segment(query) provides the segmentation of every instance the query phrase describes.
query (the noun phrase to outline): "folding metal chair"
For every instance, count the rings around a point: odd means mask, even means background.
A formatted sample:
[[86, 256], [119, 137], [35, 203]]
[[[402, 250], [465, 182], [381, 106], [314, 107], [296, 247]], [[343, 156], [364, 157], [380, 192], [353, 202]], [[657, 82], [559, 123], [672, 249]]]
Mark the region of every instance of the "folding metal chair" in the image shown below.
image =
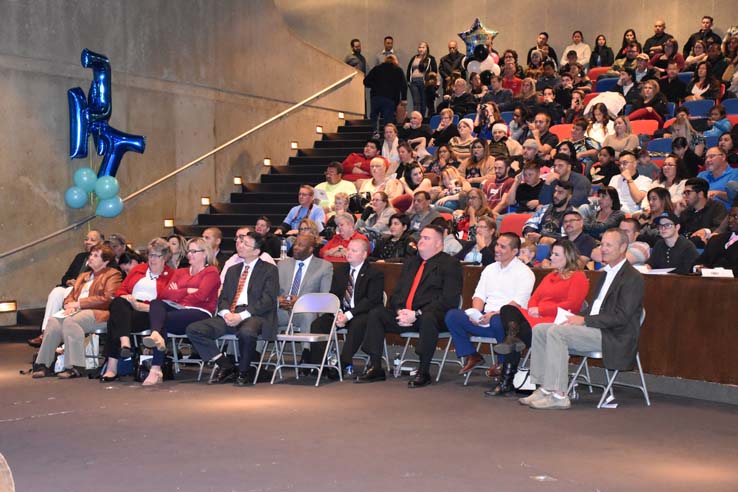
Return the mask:
[[489, 345], [491, 360], [491, 365], [485, 365], [483, 364], [475, 367], [470, 371], [466, 373], [464, 380], [464, 386], [467, 385], [472, 373], [477, 369], [488, 369], [496, 364], [496, 355], [494, 351], [494, 345], [498, 343], [495, 337], [472, 336], [470, 339], [471, 343], [477, 343], [476, 348], [478, 354], [482, 344], [487, 344]]
[[[274, 373], [270, 384], [274, 384], [277, 373], [282, 367], [294, 367], [296, 371], [296, 379], [299, 379], [299, 368], [319, 369], [315, 386], [319, 386], [323, 371], [326, 365], [337, 370], [341, 381], [343, 380], [338, 352], [339, 348], [336, 331], [335, 316], [340, 308], [340, 300], [334, 294], [326, 293], [310, 293], [299, 297], [293, 307], [286, 332], [277, 336], [277, 360]], [[320, 364], [304, 363], [300, 364], [295, 357], [290, 365], [284, 361], [284, 348], [288, 342], [292, 345], [294, 358], [295, 350], [295, 343], [311, 343], [326, 342], [326, 347]], [[333, 314], [334, 318], [329, 334], [313, 333], [296, 333], [293, 326], [294, 315], [302, 313]], [[335, 354], [335, 357], [329, 357], [329, 354]]]
[[[647, 405], [650, 406], [650, 400], [639, 355], [639, 352], [636, 353], [636, 364], [641, 383], [640, 385], [615, 382], [620, 371], [615, 369], [611, 375], [607, 368], [604, 369], [606, 384], [602, 385], [592, 383], [589, 376], [587, 360], [590, 358], [597, 359], [602, 359], [603, 355], [601, 351], [582, 352], [574, 350], [569, 350], [570, 355], [582, 357], [582, 360], [574, 374], [567, 389], [567, 393], [576, 399], [576, 387], [580, 376], [590, 388], [594, 386], [603, 388], [603, 392], [596, 408], [602, 408], [606, 401], [614, 399], [613, 385], [638, 389], [642, 392]], [[640, 323], [642, 328], [646, 313], [645, 308], [641, 312]], [[582, 377], [581, 372], [584, 368], [586, 375]]]
[[201, 380], [204, 365], [204, 361], [200, 359], [195, 359], [188, 356], [181, 358], [179, 356], [179, 350], [187, 339], [187, 335], [180, 335], [169, 333], [167, 335], [168, 340], [171, 341], [172, 358], [174, 363], [174, 369], [177, 374], [181, 371], [180, 365], [189, 364], [198, 365], [199, 369], [197, 381]]

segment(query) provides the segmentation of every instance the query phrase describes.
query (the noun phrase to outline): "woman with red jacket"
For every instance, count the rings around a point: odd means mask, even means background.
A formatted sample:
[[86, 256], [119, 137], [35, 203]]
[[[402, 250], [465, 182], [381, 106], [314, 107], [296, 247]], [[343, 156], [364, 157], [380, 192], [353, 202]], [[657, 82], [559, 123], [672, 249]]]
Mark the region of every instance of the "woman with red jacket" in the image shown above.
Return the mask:
[[578, 314], [589, 291], [589, 280], [579, 268], [579, 255], [573, 243], [566, 239], [558, 239], [551, 248], [551, 265], [555, 270], [547, 275], [533, 292], [526, 309], [511, 305], [502, 306], [500, 316], [506, 335], [504, 342], [494, 347], [495, 352], [506, 356], [501, 379], [491, 390], [484, 393], [488, 396], [499, 396], [514, 390], [513, 380], [523, 348], [530, 347], [532, 335], [531, 327], [541, 323], [550, 323], [554, 321], [559, 308]]
[[149, 386], [164, 382], [161, 367], [165, 354], [167, 333], [185, 334], [187, 326], [191, 323], [211, 317], [216, 308], [219, 288], [221, 284], [219, 273], [216, 267], [213, 250], [201, 237], [188, 241], [187, 252], [190, 267], [176, 270], [167, 287], [158, 298], [150, 303], [149, 315], [151, 335], [144, 338], [143, 343], [146, 347], [155, 348], [151, 370], [143, 385]]
[[131, 269], [120, 287], [115, 293], [115, 297], [110, 304], [110, 316], [108, 321], [104, 355], [107, 359], [106, 371], [100, 377], [100, 382], [110, 382], [118, 379], [117, 373], [118, 359], [132, 356], [130, 336], [131, 332], [138, 332], [149, 329], [149, 303], [160, 296], [172, 279], [174, 274], [174, 269], [168, 265], [171, 255], [171, 251], [168, 242], [161, 238], [156, 238], [148, 243], [148, 262], [140, 264]]

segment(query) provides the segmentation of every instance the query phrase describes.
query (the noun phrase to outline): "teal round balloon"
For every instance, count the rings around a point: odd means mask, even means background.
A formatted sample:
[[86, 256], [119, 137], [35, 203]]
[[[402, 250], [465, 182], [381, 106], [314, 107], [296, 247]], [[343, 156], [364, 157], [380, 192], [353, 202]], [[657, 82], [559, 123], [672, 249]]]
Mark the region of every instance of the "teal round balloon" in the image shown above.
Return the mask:
[[96, 181], [94, 190], [99, 199], [102, 200], [109, 199], [114, 197], [118, 194], [119, 190], [119, 185], [116, 178], [111, 176], [103, 176]]
[[87, 203], [88, 198], [87, 194], [83, 189], [78, 186], [71, 186], [66, 190], [65, 195], [65, 202], [68, 206], [72, 208], [77, 209], [84, 207]]
[[95, 186], [97, 179], [97, 174], [90, 168], [84, 167], [76, 170], [73, 177], [74, 184], [88, 193], [95, 191]]
[[111, 218], [115, 217], [121, 213], [123, 209], [123, 202], [119, 196], [114, 196], [114, 197], [102, 200], [98, 204], [96, 211], [96, 215], [107, 218]]

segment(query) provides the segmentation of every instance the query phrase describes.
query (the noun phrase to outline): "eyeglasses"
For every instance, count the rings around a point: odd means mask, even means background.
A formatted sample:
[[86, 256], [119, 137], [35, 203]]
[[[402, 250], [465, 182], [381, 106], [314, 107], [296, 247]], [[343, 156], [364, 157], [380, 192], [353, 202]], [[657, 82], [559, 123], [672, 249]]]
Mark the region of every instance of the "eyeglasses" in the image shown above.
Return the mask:
[[166, 255], [161, 254], [149, 253], [148, 256], [150, 258], [162, 258]]
[[655, 226], [659, 229], [669, 229], [675, 227], [675, 224], [668, 222], [666, 223], [660, 223]]
[[732, 220], [738, 220], [738, 214], [732, 214], [728, 215], [728, 218]]
[[243, 242], [248, 236], [244, 234], [240, 234], [236, 236], [236, 240], [241, 241]]
[[190, 254], [194, 254], [202, 252], [204, 252], [204, 250], [202, 249], [192, 250], [194, 249], [188, 249], [187, 253]]
[[722, 154], [717, 154], [713, 153], [715, 154], [706, 154], [706, 159], [710, 159], [719, 157]]
[[298, 196], [312, 196], [312, 194], [308, 193], [298, 193]]

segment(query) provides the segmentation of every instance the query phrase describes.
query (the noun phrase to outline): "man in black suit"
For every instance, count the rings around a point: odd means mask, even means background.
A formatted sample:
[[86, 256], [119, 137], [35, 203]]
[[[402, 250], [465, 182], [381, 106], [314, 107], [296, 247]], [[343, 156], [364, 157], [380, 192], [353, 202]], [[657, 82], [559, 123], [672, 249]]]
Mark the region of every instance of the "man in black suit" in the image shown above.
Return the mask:
[[[215, 362], [216, 366], [213, 381], [222, 383], [235, 379], [239, 386], [244, 386], [252, 379], [250, 367], [251, 361], [255, 359], [257, 338], [261, 334], [264, 339], [270, 340], [275, 338], [277, 323], [277, 300], [279, 283], [277, 267], [259, 259], [263, 245], [263, 237], [255, 232], [237, 235], [236, 246], [238, 254], [245, 261], [229, 268], [219, 297], [217, 314], [212, 318], [190, 324], [187, 328], [187, 335], [202, 359]], [[238, 337], [239, 343], [240, 361], [237, 369], [225, 354], [220, 353], [214, 341], [222, 335], [235, 333]]]
[[407, 384], [411, 389], [431, 384], [431, 379], [429, 371], [431, 360], [435, 352], [439, 332], [447, 330], [443, 319], [447, 311], [458, 306], [462, 288], [462, 270], [459, 261], [443, 252], [444, 229], [437, 225], [428, 225], [421, 230], [417, 248], [419, 254], [410, 258], [404, 263], [400, 279], [390, 299], [389, 307], [380, 306], [370, 311], [368, 318], [368, 326], [362, 349], [371, 356], [371, 367], [355, 381], [363, 383], [385, 380], [386, 376], [381, 364], [384, 338], [386, 332], [399, 333], [406, 331], [418, 331], [420, 335], [416, 348], [420, 361], [416, 377]]
[[728, 215], [727, 222], [728, 232], [711, 236], [702, 254], [696, 261], [698, 268], [704, 267], [709, 268], [721, 267], [732, 270], [735, 277], [738, 278], [738, 201], [734, 201]]
[[618, 229], [609, 229], [603, 235], [601, 244], [602, 260], [606, 266], [597, 286], [594, 301], [584, 314], [568, 316], [566, 323], [558, 325], [551, 323], [538, 324], [533, 331], [531, 366], [531, 381], [541, 386], [530, 396], [520, 400], [521, 404], [537, 409], [568, 409], [571, 404], [567, 394], [569, 349], [583, 351], [602, 351], [604, 368], [612, 370], [630, 370], [634, 366], [638, 345], [644, 288], [644, 281], [640, 274], [626, 259], [628, 239], [625, 233]]
[[[335, 263], [330, 291], [341, 300], [342, 309], [337, 316], [336, 323], [338, 328], [347, 328], [348, 332], [341, 353], [341, 366], [343, 370], [352, 365], [353, 356], [359, 350], [365, 335], [370, 310], [383, 305], [384, 274], [366, 261], [369, 251], [369, 243], [363, 239], [353, 239], [348, 244], [345, 263]], [[311, 333], [329, 333], [334, 315], [324, 314], [311, 323]], [[325, 343], [316, 343], [311, 346], [311, 363], [320, 364], [325, 350]], [[329, 377], [337, 376], [337, 373], [329, 372]]]

